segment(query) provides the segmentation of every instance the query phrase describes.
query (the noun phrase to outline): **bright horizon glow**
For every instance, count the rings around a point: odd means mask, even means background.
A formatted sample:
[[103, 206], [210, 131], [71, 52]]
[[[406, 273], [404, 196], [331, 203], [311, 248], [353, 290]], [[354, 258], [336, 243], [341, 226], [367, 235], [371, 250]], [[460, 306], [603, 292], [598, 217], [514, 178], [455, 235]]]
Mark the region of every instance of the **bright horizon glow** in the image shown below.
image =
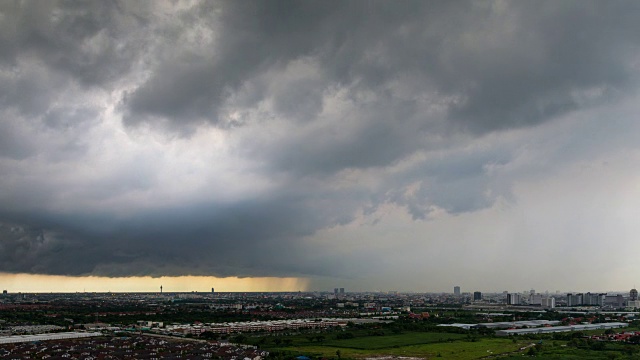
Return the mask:
[[135, 277], [115, 278], [92, 276], [70, 277], [72, 276], [0, 273], [0, 286], [10, 293], [52, 293], [99, 292], [160, 292], [160, 286], [164, 287], [162, 292], [190, 292], [194, 291], [208, 293], [213, 287], [216, 292], [259, 292], [282, 291], [306, 291], [308, 287], [308, 280], [303, 278], [284, 278], [268, 277], [242, 278], [234, 277], [220, 278], [208, 276], [191, 276]]

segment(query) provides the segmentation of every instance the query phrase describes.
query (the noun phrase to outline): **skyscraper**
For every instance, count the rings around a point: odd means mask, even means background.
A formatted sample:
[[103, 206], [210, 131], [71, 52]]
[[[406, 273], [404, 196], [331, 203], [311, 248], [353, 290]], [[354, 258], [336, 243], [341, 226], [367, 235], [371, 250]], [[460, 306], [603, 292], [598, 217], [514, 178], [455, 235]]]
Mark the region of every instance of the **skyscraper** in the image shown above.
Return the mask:
[[455, 296], [459, 296], [461, 295], [460, 286], [454, 286], [454, 294]]
[[482, 293], [479, 291], [475, 291], [473, 295], [474, 302], [475, 301], [483, 300], [482, 299]]

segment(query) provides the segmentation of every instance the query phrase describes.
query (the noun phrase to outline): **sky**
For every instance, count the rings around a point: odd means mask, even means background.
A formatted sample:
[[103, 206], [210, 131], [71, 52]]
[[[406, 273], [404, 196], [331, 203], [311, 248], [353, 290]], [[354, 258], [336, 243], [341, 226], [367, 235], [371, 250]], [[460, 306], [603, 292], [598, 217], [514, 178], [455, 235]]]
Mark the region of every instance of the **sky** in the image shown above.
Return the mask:
[[640, 283], [637, 270], [640, 227], [640, 121], [640, 4], [636, 1], [225, 1], [5, 1], [0, 3], [0, 285], [11, 291], [136, 291], [154, 291], [160, 281], [186, 291], [316, 290], [450, 292], [456, 284], [464, 291], [600, 291], [627, 290]]

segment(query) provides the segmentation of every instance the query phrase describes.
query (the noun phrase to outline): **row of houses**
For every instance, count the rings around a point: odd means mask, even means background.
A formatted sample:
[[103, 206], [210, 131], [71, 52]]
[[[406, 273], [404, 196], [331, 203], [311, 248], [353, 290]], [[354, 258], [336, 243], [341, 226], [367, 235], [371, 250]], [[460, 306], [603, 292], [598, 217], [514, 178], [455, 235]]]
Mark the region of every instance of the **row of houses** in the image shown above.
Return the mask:
[[598, 341], [604, 341], [625, 342], [633, 342], [634, 338], [640, 338], [640, 332], [636, 331], [636, 332], [631, 331], [631, 332], [614, 333], [608, 334], [593, 335], [588, 338]]
[[269, 332], [286, 330], [291, 329], [295, 330], [300, 329], [325, 329], [340, 326], [340, 324], [337, 320], [329, 319], [315, 320], [302, 319], [298, 320], [288, 320], [266, 321], [246, 322], [224, 323], [199, 324], [181, 325], [169, 325], [159, 331], [172, 334], [187, 334], [198, 335], [206, 331], [218, 334], [225, 334], [247, 332]]
[[15, 359], [73, 359], [96, 360], [129, 359], [148, 359], [152, 360], [171, 359], [210, 359], [233, 360], [261, 360], [268, 356], [268, 352], [252, 347], [244, 347], [221, 343], [167, 340], [143, 336], [133, 337], [102, 337], [89, 339], [38, 341], [23, 343], [0, 345], [0, 358]]

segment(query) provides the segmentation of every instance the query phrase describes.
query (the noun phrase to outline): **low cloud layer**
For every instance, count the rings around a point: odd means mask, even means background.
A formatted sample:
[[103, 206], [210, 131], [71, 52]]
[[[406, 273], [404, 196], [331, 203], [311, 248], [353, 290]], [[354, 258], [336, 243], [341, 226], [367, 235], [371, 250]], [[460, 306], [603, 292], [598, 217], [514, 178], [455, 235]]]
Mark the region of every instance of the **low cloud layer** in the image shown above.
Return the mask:
[[[432, 265], [452, 267], [434, 287], [444, 287], [466, 276], [452, 263], [474, 259], [466, 250], [493, 242], [482, 237], [470, 244], [454, 228], [474, 232], [498, 223], [499, 257], [516, 257], [538, 241], [541, 248], [581, 243], [570, 234], [584, 234], [582, 226], [620, 230], [623, 226], [606, 215], [622, 207], [619, 197], [597, 195], [633, 192], [610, 183], [638, 175], [629, 171], [639, 149], [634, 138], [640, 47], [637, 3], [624, 1], [453, 2], [449, 1], [363, 2], [290, 1], [144, 2], [85, 2], [80, 4], [17, 2], [0, 4], [0, 174], [0, 272], [69, 275], [181, 275], [309, 277], [317, 287], [338, 282], [362, 289], [379, 286], [424, 290], [416, 280], [396, 283], [399, 277], [430, 271]], [[536, 212], [535, 192], [541, 204], [547, 201], [538, 184], [556, 185], [558, 207], [572, 210], [572, 177], [580, 169], [594, 180], [589, 188], [601, 202], [584, 215], [587, 225], [568, 214], [563, 226], [518, 224], [513, 215]], [[496, 279], [486, 287], [517, 281], [480, 266], [475, 272]], [[411, 261], [414, 253], [440, 253], [447, 263]], [[633, 229], [589, 233], [626, 238]]]

